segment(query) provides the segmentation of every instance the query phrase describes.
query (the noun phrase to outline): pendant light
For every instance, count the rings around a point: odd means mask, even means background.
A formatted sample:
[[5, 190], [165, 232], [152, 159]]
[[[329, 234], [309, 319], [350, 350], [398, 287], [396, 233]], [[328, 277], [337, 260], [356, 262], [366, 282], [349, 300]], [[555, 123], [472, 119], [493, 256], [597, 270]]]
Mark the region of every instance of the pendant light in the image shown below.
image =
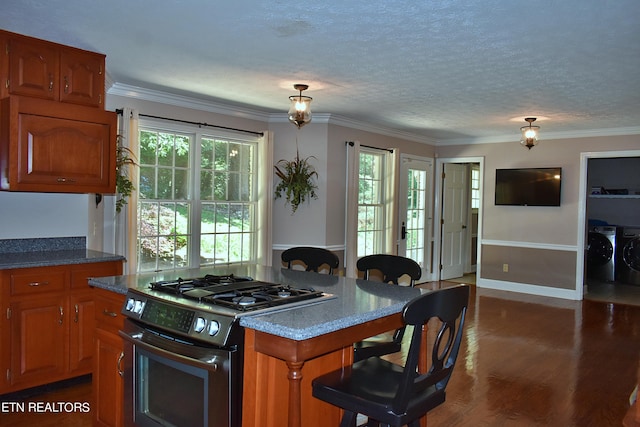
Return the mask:
[[310, 106], [312, 98], [307, 96], [303, 96], [302, 92], [310, 87], [305, 84], [295, 84], [294, 88], [299, 91], [299, 95], [290, 96], [289, 99], [291, 103], [288, 115], [290, 121], [299, 128], [305, 125], [311, 121], [311, 113]]
[[523, 119], [530, 124], [520, 128], [522, 134], [520, 144], [530, 150], [534, 146], [538, 144], [539, 137], [540, 126], [532, 126], [532, 123], [537, 120], [534, 116]]

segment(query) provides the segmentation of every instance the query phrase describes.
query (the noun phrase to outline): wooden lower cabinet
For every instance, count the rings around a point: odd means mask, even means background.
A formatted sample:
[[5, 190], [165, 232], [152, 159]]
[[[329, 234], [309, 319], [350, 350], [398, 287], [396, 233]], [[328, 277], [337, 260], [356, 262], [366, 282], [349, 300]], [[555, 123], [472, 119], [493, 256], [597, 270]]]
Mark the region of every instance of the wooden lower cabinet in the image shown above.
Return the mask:
[[10, 304], [11, 355], [10, 368], [7, 377], [10, 389], [22, 389], [55, 381], [63, 377], [66, 371], [65, 362], [67, 327], [64, 317], [65, 297], [60, 295], [20, 299]]
[[93, 367], [92, 361], [94, 348], [95, 316], [95, 304], [93, 294], [90, 290], [69, 297], [69, 336], [70, 340], [69, 353], [69, 372], [72, 374], [76, 372], [80, 375], [92, 371]]
[[93, 405], [92, 409], [94, 422], [94, 426], [124, 426], [123, 396], [124, 392], [124, 383], [120, 363], [124, 355], [122, 340], [118, 334], [118, 330], [122, 329], [124, 322], [124, 318], [120, 312], [126, 296], [95, 288], [94, 292], [96, 324], [95, 334], [93, 386]]
[[122, 273], [122, 261], [15, 269], [0, 271], [0, 304], [3, 314], [0, 324], [0, 364], [2, 375], [0, 382], [0, 394], [16, 391], [74, 377], [92, 373], [93, 366], [96, 307], [93, 290], [87, 283], [88, 277], [110, 276]]

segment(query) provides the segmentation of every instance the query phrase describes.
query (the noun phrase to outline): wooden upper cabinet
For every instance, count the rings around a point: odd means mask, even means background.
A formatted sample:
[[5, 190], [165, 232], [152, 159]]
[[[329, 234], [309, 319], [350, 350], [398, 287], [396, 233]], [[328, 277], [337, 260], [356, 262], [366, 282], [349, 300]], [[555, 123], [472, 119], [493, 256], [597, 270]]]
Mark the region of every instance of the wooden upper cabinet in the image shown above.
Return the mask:
[[8, 40], [8, 36], [6, 32], [0, 31], [0, 99], [8, 96]]
[[103, 55], [72, 49], [61, 52], [60, 61], [60, 101], [93, 106], [102, 107], [103, 103], [104, 83], [104, 71], [105, 57]]
[[59, 76], [59, 51], [49, 43], [26, 39], [9, 39], [9, 75], [8, 86], [10, 94], [40, 97], [46, 99], [57, 100]]
[[8, 94], [36, 97], [51, 100], [103, 108], [105, 69], [105, 55], [100, 54], [23, 36], [13, 34], [5, 35], [8, 66], [8, 75], [4, 83]]
[[115, 193], [116, 130], [117, 113], [75, 105], [68, 105], [64, 108], [57, 108], [57, 102], [28, 97], [12, 96], [1, 100], [0, 107], [0, 188], [4, 190], [20, 191], [80, 193]]

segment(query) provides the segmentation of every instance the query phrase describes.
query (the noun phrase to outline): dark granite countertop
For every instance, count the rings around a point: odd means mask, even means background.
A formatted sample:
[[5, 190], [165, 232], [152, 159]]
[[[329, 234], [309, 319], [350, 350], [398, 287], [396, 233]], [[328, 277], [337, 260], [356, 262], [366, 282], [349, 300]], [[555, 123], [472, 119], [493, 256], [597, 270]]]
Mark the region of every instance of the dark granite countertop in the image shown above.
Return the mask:
[[82, 250], [41, 251], [35, 252], [5, 253], [0, 253], [0, 270], [17, 268], [40, 267], [60, 265], [102, 262], [124, 260], [123, 256], [96, 251], [84, 249]]
[[297, 287], [310, 287], [336, 296], [312, 304], [268, 313], [244, 315], [239, 320], [241, 326], [298, 341], [308, 339], [401, 312], [405, 304], [412, 299], [429, 290], [391, 285], [382, 283], [315, 273], [251, 265], [246, 266], [206, 268], [110, 277], [93, 278], [88, 281], [90, 285], [124, 295], [129, 288], [146, 287], [153, 281], [183, 278], [201, 277], [207, 274], [233, 274], [253, 277], [253, 279]]
[[19, 268], [42, 267], [60, 265], [115, 261], [124, 260], [123, 256], [86, 249], [86, 239], [82, 237], [71, 237], [69, 238], [45, 238], [23, 239], [12, 239], [0, 240], [0, 270]]

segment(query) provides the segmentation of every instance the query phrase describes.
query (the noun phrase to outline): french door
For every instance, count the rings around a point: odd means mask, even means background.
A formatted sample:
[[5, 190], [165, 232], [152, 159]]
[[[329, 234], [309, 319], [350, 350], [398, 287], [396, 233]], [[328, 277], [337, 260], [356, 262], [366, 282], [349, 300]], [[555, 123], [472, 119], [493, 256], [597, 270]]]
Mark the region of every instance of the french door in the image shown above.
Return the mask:
[[422, 279], [426, 278], [432, 273], [431, 258], [431, 248], [432, 210], [431, 206], [433, 179], [433, 160], [429, 159], [402, 156], [401, 159], [398, 226], [398, 254], [415, 260], [423, 268]]

